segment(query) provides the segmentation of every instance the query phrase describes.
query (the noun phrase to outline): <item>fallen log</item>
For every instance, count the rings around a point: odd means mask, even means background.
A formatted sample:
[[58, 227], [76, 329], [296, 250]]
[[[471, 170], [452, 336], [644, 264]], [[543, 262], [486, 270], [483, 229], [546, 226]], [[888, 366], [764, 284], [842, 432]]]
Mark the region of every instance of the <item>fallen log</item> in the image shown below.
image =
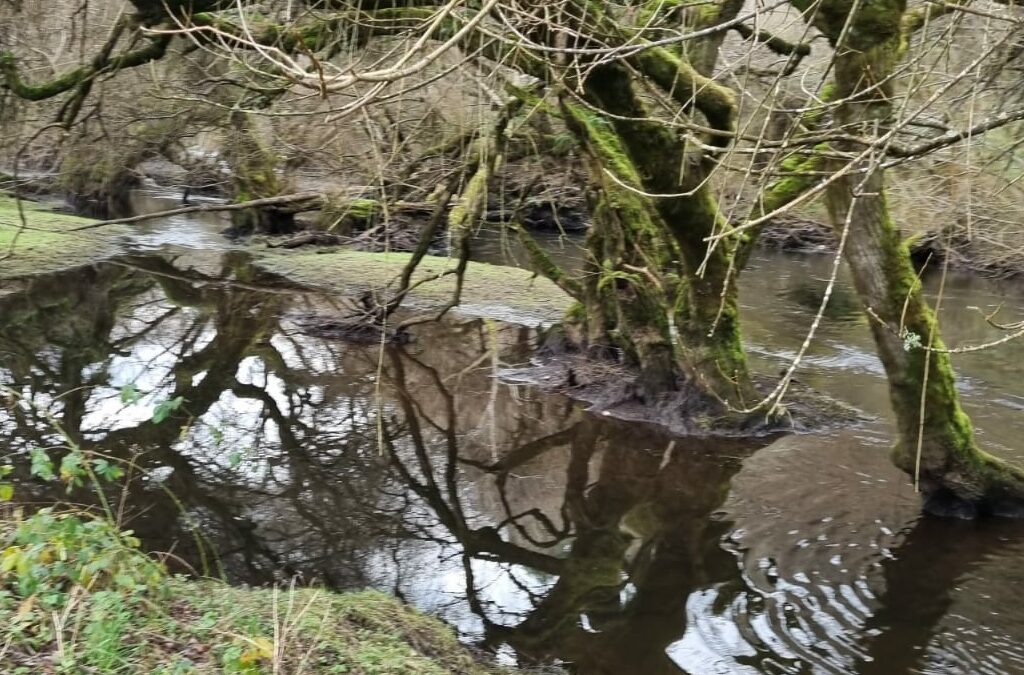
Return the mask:
[[104, 220], [91, 223], [69, 230], [74, 231], [93, 229], [109, 225], [133, 223], [143, 221], [192, 213], [209, 212], [226, 212], [257, 208], [272, 208], [288, 206], [291, 213], [319, 209], [325, 202], [325, 196], [318, 193], [305, 192], [258, 199], [235, 203], [209, 203], [182, 207], [161, 211], [127, 217]]

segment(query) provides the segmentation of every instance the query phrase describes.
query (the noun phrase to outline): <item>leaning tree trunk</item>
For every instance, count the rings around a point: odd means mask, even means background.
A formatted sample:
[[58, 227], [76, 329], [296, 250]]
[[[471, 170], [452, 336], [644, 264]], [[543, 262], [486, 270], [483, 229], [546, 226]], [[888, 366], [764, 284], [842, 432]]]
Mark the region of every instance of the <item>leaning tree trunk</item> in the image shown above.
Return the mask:
[[[889, 381], [890, 396], [897, 423], [897, 440], [893, 458], [898, 467], [914, 476], [927, 500], [927, 508], [966, 515], [982, 512], [1017, 512], [1024, 503], [1024, 473], [981, 451], [975, 442], [971, 422], [960, 405], [951, 360], [940, 339], [936, 317], [922, 294], [921, 285], [912, 265], [908, 248], [891, 216], [886, 201], [883, 169], [877, 161], [866, 159], [828, 189], [829, 207], [837, 227], [848, 230], [844, 254], [860, 298], [873, 315], [871, 330]], [[852, 43], [838, 46], [835, 69], [838, 100], [844, 101], [837, 110], [837, 119], [845, 132], [869, 137], [892, 122], [892, 76], [906, 40], [899, 30], [903, 5], [891, 0], [855, 15], [848, 34]], [[852, 155], [863, 151], [863, 146], [841, 147]], [[891, 17], [890, 23], [879, 25], [881, 16]]]

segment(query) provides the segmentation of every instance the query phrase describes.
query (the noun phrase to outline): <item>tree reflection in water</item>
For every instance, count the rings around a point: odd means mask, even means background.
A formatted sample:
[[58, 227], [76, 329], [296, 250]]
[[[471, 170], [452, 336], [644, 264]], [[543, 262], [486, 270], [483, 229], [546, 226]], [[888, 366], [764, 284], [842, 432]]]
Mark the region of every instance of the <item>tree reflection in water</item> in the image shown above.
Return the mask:
[[[21, 451], [58, 444], [45, 413], [52, 414], [77, 443], [133, 462], [130, 480], [110, 492], [123, 507], [125, 522], [154, 550], [166, 552], [194, 571], [257, 584], [295, 577], [336, 588], [384, 586], [451, 620], [484, 648], [511, 653], [520, 664], [565, 662], [586, 673], [674, 673], [682, 670], [671, 654], [686, 647], [692, 599], [709, 596], [715, 615], [761, 611], [758, 595], [748, 589], [735, 556], [721, 545], [733, 525], [718, 514], [742, 460], [767, 442], [673, 439], [654, 429], [593, 416], [563, 398], [497, 381], [496, 368], [528, 358], [533, 330], [478, 321], [421, 326], [414, 342], [403, 347], [362, 346], [312, 337], [297, 328], [297, 315], [339, 310], [323, 298], [274, 287], [243, 256], [229, 255], [202, 271], [181, 269], [165, 258], [139, 258], [34, 281], [25, 292], [0, 299], [0, 381], [16, 388], [31, 405], [9, 405], [0, 412], [0, 441], [17, 459], [18, 499], [29, 505], [91, 498], [31, 480]], [[768, 670], [801, 670], [799, 657], [783, 657], [757, 635], [707, 636], [734, 666]], [[169, 421], [155, 425], [147, 414], [155, 402], [179, 396], [187, 402]], [[131, 382], [147, 395], [138, 406], [120, 403], [120, 388]], [[914, 628], [926, 640], [941, 611]], [[866, 653], [883, 654], [890, 648], [882, 637]], [[887, 578], [908, 573], [891, 564]]]

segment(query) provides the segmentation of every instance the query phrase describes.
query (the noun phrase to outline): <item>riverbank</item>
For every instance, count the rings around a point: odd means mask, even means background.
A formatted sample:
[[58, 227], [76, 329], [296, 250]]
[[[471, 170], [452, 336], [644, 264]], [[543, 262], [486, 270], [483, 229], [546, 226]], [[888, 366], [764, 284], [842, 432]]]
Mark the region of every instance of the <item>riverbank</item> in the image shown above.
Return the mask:
[[[975, 226], [974, 231], [958, 226], [950, 230], [943, 230], [941, 218], [900, 224], [917, 268], [940, 269], [947, 258], [949, 268], [988, 278], [1020, 280], [1024, 274], [1024, 248], [1020, 245], [1021, 234], [1011, 222], [990, 222], [987, 229]], [[758, 240], [760, 245], [766, 248], [791, 252], [830, 253], [835, 250], [838, 240], [835, 230], [828, 222], [827, 217], [811, 211], [809, 215], [789, 215], [767, 223]]]
[[[254, 250], [254, 263], [260, 268], [300, 285], [334, 294], [355, 295], [369, 291], [378, 293], [380, 302], [388, 302], [396, 291], [396, 282], [411, 257], [410, 253], [373, 253], [339, 249], [335, 250], [287, 251], [280, 249]], [[485, 318], [532, 326], [560, 321], [571, 304], [571, 298], [549, 280], [520, 268], [469, 261], [456, 313], [467, 318]], [[427, 312], [441, 309], [453, 300], [456, 288], [456, 260], [437, 256], [425, 256], [413, 274], [410, 292], [403, 302], [406, 308]]]
[[92, 230], [70, 231], [94, 222], [85, 218], [56, 212], [37, 202], [16, 199], [0, 192], [0, 280], [8, 280], [30, 275], [57, 272], [109, 258], [122, 250], [119, 241], [127, 231], [124, 227], [115, 225]]
[[[130, 226], [116, 224], [68, 233], [96, 221], [50, 210], [43, 204], [25, 200], [18, 201], [0, 193], [0, 280], [12, 280], [58, 272], [106, 260], [117, 255], [131, 252], [125, 237], [132, 231]], [[396, 291], [396, 283], [410, 257], [410, 253], [378, 253], [339, 249], [308, 248], [293, 250], [266, 247], [263, 243], [239, 247], [252, 255], [256, 266], [296, 285], [343, 295], [356, 295], [370, 291], [385, 303]], [[469, 318], [489, 318], [527, 325], [549, 324], [561, 319], [571, 300], [564, 292], [548, 280], [523, 269], [470, 261], [456, 314]], [[458, 261], [445, 257], [425, 256], [411, 279], [412, 288], [404, 301], [405, 307], [426, 312], [440, 310], [454, 298], [456, 278], [453, 272]], [[5, 290], [15, 289], [17, 284], [5, 284]]]
[[315, 588], [239, 588], [214, 580], [192, 580], [170, 575], [158, 561], [138, 549], [139, 542], [128, 532], [121, 532], [108, 522], [77, 514], [44, 510], [24, 519], [10, 512], [0, 522], [0, 621], [7, 628], [0, 660], [9, 675], [48, 673], [129, 673], [176, 674], [232, 673], [254, 675], [266, 673], [443, 674], [458, 673], [478, 675], [505, 672], [478, 659], [459, 643], [452, 629], [438, 620], [421, 614], [388, 595], [373, 591], [337, 593]]

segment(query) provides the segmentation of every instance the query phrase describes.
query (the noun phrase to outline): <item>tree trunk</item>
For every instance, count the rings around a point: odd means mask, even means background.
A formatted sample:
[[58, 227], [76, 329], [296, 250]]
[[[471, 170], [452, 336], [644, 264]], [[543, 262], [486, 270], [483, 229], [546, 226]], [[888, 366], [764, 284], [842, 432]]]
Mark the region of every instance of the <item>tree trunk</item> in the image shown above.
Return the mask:
[[[971, 422], [960, 406], [950, 357], [944, 351], [935, 316], [923, 296], [905, 241], [891, 218], [886, 201], [883, 169], [867, 158], [828, 189], [829, 207], [837, 228], [849, 227], [844, 254], [861, 300], [873, 315], [871, 330], [888, 378], [891, 401], [897, 421], [897, 439], [893, 457], [896, 465], [916, 478], [926, 499], [926, 509], [966, 516], [987, 512], [1016, 514], [1024, 505], [1024, 473], [981, 451], [975, 443]], [[850, 36], [857, 43], [838, 47], [835, 71], [838, 99], [846, 101], [837, 109], [837, 119], [845, 132], [870, 137], [892, 121], [892, 75], [906, 39], [898, 33], [903, 6], [893, 2], [862, 10], [851, 24]], [[878, 29], [879, 16], [892, 16], [891, 30]], [[852, 154], [863, 151], [862, 145], [840, 148]]]
[[[740, 341], [736, 282], [728, 273], [731, 248], [721, 244], [709, 256], [706, 238], [727, 226], [707, 183], [708, 160], [699, 153], [689, 154], [684, 140], [669, 126], [655, 120], [637, 93], [632, 75], [621, 63], [594, 67], [585, 84], [585, 96], [596, 107], [609, 113], [610, 120], [584, 109], [566, 115], [571, 127], [586, 140], [592, 161], [591, 182], [599, 187], [592, 192], [593, 228], [587, 243], [593, 257], [587, 278], [591, 288], [587, 304], [592, 316], [627, 340], [638, 356], [644, 385], [655, 395], [682, 382], [707, 396], [722, 417], [735, 417], [732, 412], [757, 400]], [[648, 197], [640, 192], [663, 195], [670, 197]]]
[[956, 511], [968, 515], [984, 510], [1005, 511], [1024, 496], [1024, 474], [979, 450], [974, 440], [971, 422], [960, 406], [949, 354], [932, 350], [944, 350], [934, 314], [923, 297], [907, 247], [889, 216], [880, 172], [876, 171], [860, 188], [860, 196], [853, 202], [853, 178], [829, 191], [835, 209], [851, 220], [845, 254], [861, 301], [878, 317], [870, 327], [889, 382], [890, 396], [897, 423], [897, 440], [893, 456], [896, 465], [917, 479], [931, 509], [947, 510], [957, 504]]

